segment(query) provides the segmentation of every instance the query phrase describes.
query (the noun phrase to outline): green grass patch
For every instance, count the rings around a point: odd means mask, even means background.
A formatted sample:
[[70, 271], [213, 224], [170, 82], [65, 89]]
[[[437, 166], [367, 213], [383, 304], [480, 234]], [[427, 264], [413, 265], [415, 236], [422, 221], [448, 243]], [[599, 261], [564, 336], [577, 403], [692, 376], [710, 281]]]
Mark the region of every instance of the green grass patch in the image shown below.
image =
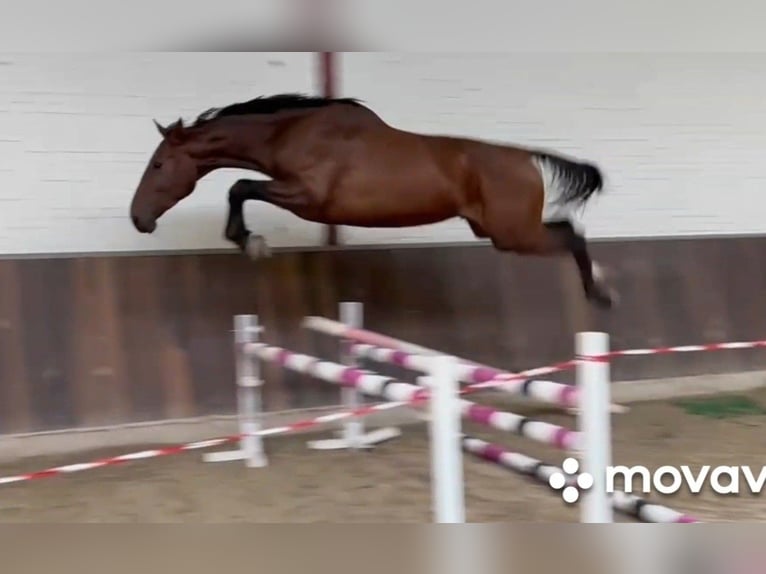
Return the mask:
[[752, 415], [761, 415], [766, 414], [766, 409], [757, 402], [745, 396], [739, 395], [728, 395], [705, 398], [678, 400], [674, 403], [681, 408], [688, 414], [706, 417], [716, 419], [721, 419]]

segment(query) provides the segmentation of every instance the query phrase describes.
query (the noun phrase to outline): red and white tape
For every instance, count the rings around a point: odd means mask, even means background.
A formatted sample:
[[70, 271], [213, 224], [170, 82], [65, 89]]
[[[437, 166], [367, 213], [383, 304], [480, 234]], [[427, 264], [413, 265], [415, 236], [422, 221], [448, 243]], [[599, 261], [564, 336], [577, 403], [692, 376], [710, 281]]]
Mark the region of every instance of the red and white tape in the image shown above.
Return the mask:
[[0, 486], [51, 477], [122, 464], [134, 461], [168, 456], [196, 450], [211, 448], [239, 441], [246, 436], [270, 436], [298, 432], [345, 419], [367, 416], [377, 412], [407, 406], [407, 402], [387, 402], [362, 407], [350, 410], [327, 414], [285, 425], [262, 430], [249, 435], [239, 434], [213, 439], [194, 442], [186, 444], [147, 450], [99, 459], [89, 462], [66, 465], [19, 475], [0, 477]]
[[606, 359], [619, 357], [657, 355], [677, 353], [714, 351], [747, 349], [766, 348], [766, 340], [757, 340], [753, 341], [747, 341], [686, 345], [662, 347], [638, 349], [616, 350], [597, 357], [598, 358]]
[[[439, 351], [371, 331], [352, 328], [340, 322], [322, 317], [308, 316], [303, 319], [303, 327], [333, 336], [346, 338], [356, 342], [403, 351], [417, 355], [431, 355], [440, 354]], [[702, 344], [684, 345], [650, 348], [616, 350], [591, 359], [605, 359], [630, 356], [658, 355], [676, 353], [747, 349], [766, 348], [766, 340], [755, 340]], [[534, 376], [546, 374], [557, 371], [547, 369], [556, 368], [560, 370], [576, 365], [579, 360], [575, 360], [544, 368], [539, 372], [535, 372]], [[491, 368], [461, 358], [457, 358], [462, 362], [478, 367]]]

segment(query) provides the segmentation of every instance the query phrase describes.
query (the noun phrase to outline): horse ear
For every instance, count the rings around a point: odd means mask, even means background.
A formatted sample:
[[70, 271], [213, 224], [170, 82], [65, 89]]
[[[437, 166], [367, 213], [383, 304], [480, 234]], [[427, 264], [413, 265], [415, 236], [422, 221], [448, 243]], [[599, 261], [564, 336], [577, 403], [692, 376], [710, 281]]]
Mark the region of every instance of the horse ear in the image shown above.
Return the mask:
[[185, 133], [183, 121], [180, 117], [177, 121], [172, 124], [167, 128], [166, 139], [171, 143], [176, 144], [181, 143], [184, 139]]
[[178, 144], [183, 141], [185, 133], [182, 119], [180, 118], [175, 122], [165, 127], [164, 127], [154, 120], [155, 125], [162, 136], [168, 143], [174, 144]]
[[168, 128], [163, 127], [156, 119], [153, 119], [153, 122], [156, 127], [158, 131], [163, 137], [167, 137], [166, 136], [168, 132]]

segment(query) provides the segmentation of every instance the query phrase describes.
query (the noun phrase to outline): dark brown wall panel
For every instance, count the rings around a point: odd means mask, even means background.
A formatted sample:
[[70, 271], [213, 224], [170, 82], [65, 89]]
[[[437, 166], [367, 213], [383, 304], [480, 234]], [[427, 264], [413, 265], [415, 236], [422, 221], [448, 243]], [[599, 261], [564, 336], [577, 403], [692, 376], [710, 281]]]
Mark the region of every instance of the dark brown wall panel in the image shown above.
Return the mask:
[[0, 433], [14, 432], [25, 432], [37, 427], [37, 423], [34, 419], [30, 393], [32, 388], [30, 384], [26, 362], [24, 338], [24, 321], [21, 294], [21, 282], [18, 269], [19, 265], [14, 261], [7, 261], [0, 264]]
[[73, 260], [71, 265], [72, 285], [72, 327], [69, 335], [71, 342], [71, 381], [75, 418], [82, 426], [101, 426], [115, 420], [121, 420], [131, 415], [128, 400], [130, 389], [125, 371], [124, 344], [119, 327], [120, 316], [116, 301], [118, 293], [113, 270], [115, 262], [108, 259], [88, 260]]
[[74, 383], [74, 315], [72, 274], [74, 269], [73, 262], [65, 260], [29, 260], [19, 264], [20, 296], [23, 331], [24, 356], [28, 383], [30, 387], [31, 408], [41, 428], [66, 428], [79, 424], [75, 403], [76, 391]]
[[[572, 357], [574, 332], [587, 329], [608, 330], [615, 349], [766, 337], [764, 290], [766, 286], [766, 238], [717, 239], [604, 242], [593, 245], [594, 256], [612, 270], [623, 302], [613, 312], [595, 310], [584, 301], [574, 264], [567, 258], [526, 258], [499, 253], [483, 245], [286, 253], [255, 263], [235, 253], [226, 254], [0, 260], [0, 433], [90, 426], [235, 412], [233, 316], [239, 313], [258, 314], [270, 343], [329, 358], [337, 357], [336, 340], [300, 329], [300, 321], [308, 313], [336, 318], [338, 301], [363, 301], [366, 327], [507, 369], [524, 369]], [[614, 379], [632, 379], [766, 369], [766, 353], [757, 351], [730, 352], [622, 359], [612, 365]], [[268, 409], [291, 409], [337, 403], [337, 387], [267, 366], [265, 399]]]

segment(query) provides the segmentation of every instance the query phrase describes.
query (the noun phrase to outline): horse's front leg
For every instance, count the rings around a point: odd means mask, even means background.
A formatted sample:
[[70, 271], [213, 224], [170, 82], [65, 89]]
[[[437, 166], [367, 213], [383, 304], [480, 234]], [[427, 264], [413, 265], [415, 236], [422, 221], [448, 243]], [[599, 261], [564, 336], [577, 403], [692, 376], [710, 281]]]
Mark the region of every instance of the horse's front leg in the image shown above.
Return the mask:
[[229, 190], [229, 212], [225, 230], [225, 237], [237, 245], [241, 251], [255, 259], [271, 254], [265, 239], [262, 235], [253, 235], [247, 228], [244, 221], [243, 205], [246, 200], [256, 200], [265, 202], [286, 210], [307, 221], [326, 223], [325, 216], [326, 202], [317, 194], [298, 183], [287, 183], [279, 181], [242, 180], [236, 182]]
[[226, 239], [234, 243], [244, 253], [255, 259], [270, 255], [270, 251], [264, 237], [258, 234], [252, 235], [245, 225], [243, 207], [245, 201], [250, 200], [268, 201], [268, 186], [272, 182], [241, 179], [232, 185], [228, 195], [229, 209], [224, 234]]

